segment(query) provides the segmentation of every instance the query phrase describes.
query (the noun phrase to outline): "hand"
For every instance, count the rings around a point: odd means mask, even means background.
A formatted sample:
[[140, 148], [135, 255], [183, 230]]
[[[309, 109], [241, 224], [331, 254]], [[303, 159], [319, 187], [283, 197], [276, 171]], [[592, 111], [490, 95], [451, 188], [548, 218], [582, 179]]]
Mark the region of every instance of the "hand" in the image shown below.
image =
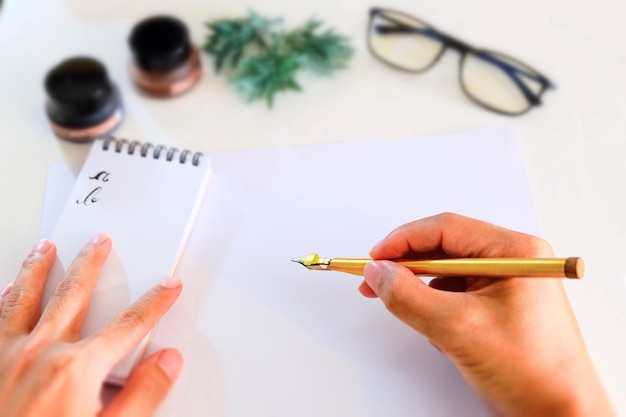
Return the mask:
[[182, 288], [179, 278], [170, 278], [148, 292], [101, 331], [85, 339], [80, 339], [79, 332], [102, 265], [111, 249], [111, 239], [105, 235], [97, 235], [77, 256], [46, 306], [41, 313], [42, 296], [47, 276], [55, 260], [56, 249], [52, 242], [45, 240], [38, 243], [24, 262], [13, 285], [3, 290], [0, 296], [0, 415], [5, 417], [56, 416], [148, 416], [153, 413], [178, 375], [182, 365], [181, 354], [173, 349], [160, 350], [141, 362], [133, 371], [124, 387], [108, 405], [101, 406], [100, 395], [103, 382], [113, 366], [134, 348], [176, 300]]
[[[504, 416], [610, 416], [614, 414], [587, 352], [576, 321], [560, 279], [528, 278], [495, 279], [475, 277], [453, 278], [436, 277], [427, 285], [405, 268], [391, 261], [375, 261], [366, 266], [360, 292], [366, 297], [379, 297], [393, 314], [429, 339], [431, 343], [448, 356], [471, 386]], [[452, 257], [553, 257], [552, 248], [541, 239], [454, 214], [442, 214], [403, 225], [392, 232], [371, 250], [370, 254], [373, 259], [432, 259]]]

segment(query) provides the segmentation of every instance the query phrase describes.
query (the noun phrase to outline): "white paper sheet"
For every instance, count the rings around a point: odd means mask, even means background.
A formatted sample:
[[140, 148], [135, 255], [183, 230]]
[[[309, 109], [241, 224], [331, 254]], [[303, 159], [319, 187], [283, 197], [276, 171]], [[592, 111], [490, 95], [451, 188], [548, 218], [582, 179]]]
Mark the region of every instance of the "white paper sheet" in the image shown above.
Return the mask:
[[525, 232], [539, 235], [533, 204], [514, 133], [501, 127], [420, 138], [212, 153], [214, 176], [179, 272], [186, 285], [180, 300], [162, 321], [178, 330], [168, 345], [180, 348], [187, 360], [182, 376], [160, 411], [161, 416], [308, 417], [343, 417], [486, 416], [490, 412], [447, 360], [421, 336], [389, 314], [379, 300], [364, 299], [357, 291], [359, 277], [333, 272], [309, 271], [289, 259], [313, 252], [330, 257], [366, 257], [371, 246], [400, 224], [439, 212], [452, 211]]

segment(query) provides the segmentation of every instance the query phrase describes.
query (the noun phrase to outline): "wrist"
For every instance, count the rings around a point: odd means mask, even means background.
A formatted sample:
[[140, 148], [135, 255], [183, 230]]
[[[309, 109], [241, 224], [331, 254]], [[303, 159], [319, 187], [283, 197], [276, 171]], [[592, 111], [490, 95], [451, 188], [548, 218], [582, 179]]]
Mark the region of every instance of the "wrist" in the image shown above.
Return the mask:
[[598, 417], [616, 417], [616, 414], [602, 385], [595, 372], [592, 368], [586, 375], [579, 375], [575, 378], [563, 377], [558, 387], [550, 387], [543, 384], [536, 384], [536, 390], [530, 390], [522, 401], [518, 402], [519, 407], [513, 406], [502, 414], [508, 417], [585, 417], [591, 416]]

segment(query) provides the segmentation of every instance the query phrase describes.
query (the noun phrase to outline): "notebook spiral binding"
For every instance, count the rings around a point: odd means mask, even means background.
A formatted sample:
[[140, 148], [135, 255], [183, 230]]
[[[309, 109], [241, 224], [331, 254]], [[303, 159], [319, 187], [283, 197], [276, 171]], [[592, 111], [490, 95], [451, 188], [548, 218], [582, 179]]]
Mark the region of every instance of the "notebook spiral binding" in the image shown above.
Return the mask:
[[164, 155], [166, 161], [170, 162], [174, 160], [177, 154], [178, 163], [185, 164], [190, 157], [192, 166], [199, 166], [200, 158], [204, 155], [199, 152], [194, 153], [185, 149], [181, 151], [177, 148], [173, 147], [168, 148], [163, 145], [154, 145], [148, 142], [142, 143], [138, 141], [131, 141], [121, 138], [111, 136], [104, 138], [103, 146], [103, 150], [108, 151], [110, 148], [118, 153], [124, 151], [132, 156], [138, 148], [141, 157], [147, 157], [150, 153], [154, 159], [158, 159]]

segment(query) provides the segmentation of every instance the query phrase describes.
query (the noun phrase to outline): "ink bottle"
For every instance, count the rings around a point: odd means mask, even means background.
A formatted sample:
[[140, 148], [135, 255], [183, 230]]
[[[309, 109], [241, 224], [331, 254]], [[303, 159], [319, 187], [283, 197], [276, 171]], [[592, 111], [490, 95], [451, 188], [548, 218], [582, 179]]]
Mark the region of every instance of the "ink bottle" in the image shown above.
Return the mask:
[[123, 119], [123, 113], [120, 95], [118, 89], [110, 79], [104, 65], [97, 60], [89, 57], [74, 57], [62, 61], [48, 72], [44, 82], [47, 98], [45, 109], [54, 133], [61, 138], [78, 142], [90, 141], [95, 138], [107, 135], [117, 128]]
[[139, 89], [149, 95], [159, 97], [173, 97], [184, 93], [191, 89], [199, 80], [201, 76], [201, 63], [199, 50], [190, 42], [188, 30], [184, 23], [174, 17], [164, 16], [155, 16], [143, 20], [136, 24], [129, 37], [129, 43], [133, 58], [130, 70], [132, 80]]

